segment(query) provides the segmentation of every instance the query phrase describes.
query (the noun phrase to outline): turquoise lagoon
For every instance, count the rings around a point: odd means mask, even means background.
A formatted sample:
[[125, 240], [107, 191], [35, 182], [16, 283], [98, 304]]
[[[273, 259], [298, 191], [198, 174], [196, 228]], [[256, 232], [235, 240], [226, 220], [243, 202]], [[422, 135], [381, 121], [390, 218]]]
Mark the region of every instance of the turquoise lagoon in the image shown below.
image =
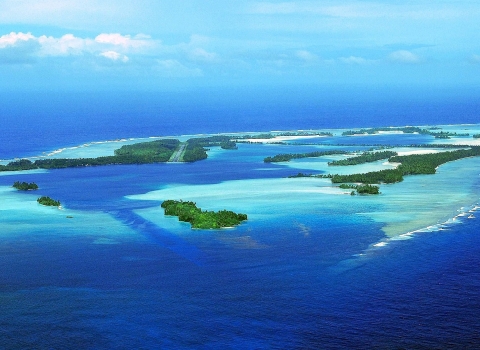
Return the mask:
[[[456, 245], [453, 252], [480, 240], [473, 234], [478, 226], [476, 215], [480, 194], [480, 158], [469, 158], [441, 165], [435, 175], [408, 176], [402, 183], [381, 186], [379, 196], [352, 196], [324, 178], [287, 178], [298, 173], [353, 173], [392, 168], [386, 161], [348, 167], [329, 167], [326, 162], [348, 156], [332, 156], [265, 164], [262, 158], [282, 153], [299, 153], [336, 148], [358, 153], [380, 143], [396, 145], [399, 152], [444, 150], [430, 147], [403, 147], [416, 140], [420, 143], [439, 143], [432, 136], [391, 134], [342, 138], [340, 130], [334, 130], [334, 138], [300, 138], [289, 140], [287, 144], [238, 144], [238, 150], [211, 149], [207, 160], [191, 164], [157, 164], [137, 166], [114, 166], [0, 174], [1, 295], [0, 339], [4, 348], [133, 348], [259, 348], [434, 347], [448, 342], [458, 346], [475, 344], [477, 338], [474, 312], [478, 299], [453, 304], [457, 309], [452, 311], [452, 295], [463, 298], [474, 290], [477, 282], [461, 280], [466, 289], [459, 293], [457, 279], [442, 290], [432, 286], [439, 278], [436, 269], [451, 270], [460, 255], [440, 255], [439, 250]], [[193, 200], [204, 210], [226, 209], [248, 214], [248, 221], [236, 228], [206, 231], [196, 230], [172, 217], [165, 217], [159, 203], [167, 199]], [[142, 138], [89, 143], [54, 151], [45, 150], [41, 157], [86, 157], [108, 155], [123, 144], [149, 140]], [[17, 181], [36, 181], [40, 188], [38, 192], [19, 193], [9, 186]], [[42, 194], [62, 201], [62, 208], [45, 208], [35, 202]], [[479, 125], [440, 126], [452, 131], [480, 132]], [[457, 137], [441, 143], [476, 144], [473, 138]], [[428, 303], [444, 304], [445, 308], [428, 309]], [[411, 289], [402, 294], [404, 285]]]

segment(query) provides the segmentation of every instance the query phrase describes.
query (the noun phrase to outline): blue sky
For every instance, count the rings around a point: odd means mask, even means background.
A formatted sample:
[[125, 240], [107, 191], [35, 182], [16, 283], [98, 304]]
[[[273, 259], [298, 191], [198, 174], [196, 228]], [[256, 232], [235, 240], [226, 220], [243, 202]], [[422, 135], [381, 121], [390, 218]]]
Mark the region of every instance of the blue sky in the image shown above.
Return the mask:
[[31, 89], [64, 89], [79, 90], [102, 89], [180, 89], [198, 86], [276, 86], [293, 85], [386, 87], [391, 86], [453, 87], [476, 88], [480, 83], [480, 2], [471, 0], [407, 1], [301, 1], [137, 0], [0, 0], [0, 87], [1, 91]]

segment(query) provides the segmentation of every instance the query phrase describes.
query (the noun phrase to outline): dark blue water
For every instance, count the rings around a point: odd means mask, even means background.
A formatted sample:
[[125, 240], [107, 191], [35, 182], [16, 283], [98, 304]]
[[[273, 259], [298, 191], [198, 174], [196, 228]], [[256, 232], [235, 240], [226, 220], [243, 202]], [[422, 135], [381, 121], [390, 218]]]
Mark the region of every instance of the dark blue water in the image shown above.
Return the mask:
[[38, 154], [42, 152], [68, 146], [74, 146], [87, 142], [133, 137], [227, 132], [341, 128], [441, 124], [478, 123], [480, 111], [479, 91], [471, 90], [460, 95], [458, 90], [440, 91], [412, 91], [407, 94], [402, 90], [359, 90], [331, 91], [318, 89], [304, 90], [289, 88], [270, 90], [257, 88], [252, 90], [204, 90], [169, 93], [68, 93], [0, 93], [1, 140], [0, 159]]
[[[292, 171], [277, 165], [263, 163], [263, 157], [278, 153], [273, 145], [264, 151], [256, 145], [241, 146], [235, 157], [221, 156], [179, 168], [162, 165], [127, 166], [56, 170], [46, 173], [15, 176], [15, 180], [37, 182], [41, 188], [39, 193], [62, 199], [68, 208], [90, 212], [105, 212], [120, 223], [129, 226], [142, 240], [108, 245], [94, 244], [88, 235], [67, 235], [61, 227], [53, 227], [29, 237], [28, 230], [19, 235], [4, 234], [0, 240], [0, 349], [133, 349], [286, 349], [474, 349], [480, 347], [480, 250], [479, 219], [468, 219], [443, 231], [418, 235], [411, 240], [398, 242], [365, 257], [355, 257], [383, 237], [378, 224], [345, 211], [324, 217], [309, 215], [301, 223], [310, 228], [309, 235], [299, 235], [298, 225], [287, 213], [276, 222], [253, 222], [223, 235], [216, 232], [176, 235], [138, 216], [133, 210], [160, 204], [128, 200], [124, 196], [158, 189], [171, 183], [206, 184], [238, 179], [280, 178], [290, 175]], [[440, 99], [429, 104], [413, 98], [401, 101], [386, 97], [370, 104], [362, 103], [360, 98], [301, 98], [277, 92], [255, 100], [244, 94], [237, 98], [210, 96], [185, 99], [190, 94], [166, 95], [153, 98], [151, 94], [115, 97], [34, 95], [26, 99], [19, 95], [13, 96], [0, 107], [3, 121], [0, 158], [38, 154], [44, 151], [95, 140], [207, 132], [364, 127], [392, 125], [478, 122], [478, 100]], [[0, 177], [0, 186], [10, 186], [13, 177]], [[296, 145], [281, 149], [295, 153]], [[359, 144], [365, 143], [359, 138], [350, 138]]]

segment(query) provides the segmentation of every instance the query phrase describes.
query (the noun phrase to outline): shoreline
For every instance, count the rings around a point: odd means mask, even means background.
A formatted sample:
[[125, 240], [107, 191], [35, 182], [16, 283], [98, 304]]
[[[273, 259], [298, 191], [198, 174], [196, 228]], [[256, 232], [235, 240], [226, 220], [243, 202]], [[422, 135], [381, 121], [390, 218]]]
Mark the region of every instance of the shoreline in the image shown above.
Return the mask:
[[467, 207], [462, 207], [457, 210], [458, 214], [441, 222], [416, 229], [404, 233], [393, 235], [386, 234], [386, 238], [372, 244], [361, 254], [358, 256], [364, 256], [374, 252], [382, 248], [388, 247], [393, 242], [413, 239], [416, 235], [425, 234], [447, 230], [453, 225], [464, 224], [464, 222], [458, 219], [462, 218], [471, 219], [475, 218], [474, 213], [478, 212], [480, 208], [480, 202], [476, 202], [476, 203]]
[[[87, 142], [73, 146], [62, 146], [53, 150], [43, 152], [39, 155], [24, 157], [16, 157], [8, 159], [0, 159], [0, 165], [4, 165], [11, 161], [22, 159], [36, 160], [54, 157], [67, 151], [73, 151], [81, 149], [85, 149], [94, 146], [136, 143], [159, 139], [171, 139], [173, 138], [181, 140], [191, 138], [217, 136], [224, 135], [228, 136], [247, 135], [255, 135], [269, 133], [274, 134], [290, 132], [330, 132], [334, 131], [341, 132], [349, 130], [356, 130], [362, 128], [355, 128], [351, 129], [347, 128], [324, 128], [320, 129], [310, 129], [265, 131], [248, 131], [190, 134], [155, 136], [133, 137], [125, 137], [109, 140], [99, 140]], [[319, 135], [293, 135], [291, 136], [276, 136], [270, 139], [247, 139], [252, 143], [266, 143], [279, 142], [297, 139], [326, 138], [331, 136]], [[420, 125], [417, 127], [453, 127], [476, 126], [480, 130], [480, 123], [476, 124], [454, 124]], [[472, 146], [480, 145], [480, 139], [469, 138], [469, 142], [457, 143], [447, 142], [449, 140], [442, 140], [442, 143], [454, 144]], [[389, 131], [371, 135], [370, 134], [362, 135], [352, 135], [355, 136], [397, 135], [404, 133], [390, 132]], [[407, 125], [403, 126], [387, 126], [384, 128], [397, 128], [408, 127], [412, 125]], [[334, 135], [334, 137], [349, 137], [350, 136]], [[112, 154], [104, 153], [100, 156], [107, 156]], [[432, 147], [437, 143], [431, 142]]]
[[[213, 136], [218, 135], [226, 135], [224, 134], [196, 134], [194, 135], [181, 135], [180, 137], [170, 136], [154, 136], [138, 138], [126, 138], [102, 141], [95, 141], [82, 144], [78, 146], [70, 147], [63, 147], [58, 149], [43, 156], [43, 158], [50, 156], [50, 158], [68, 151], [72, 151], [83, 150], [87, 148], [107, 145], [116, 147], [120, 144], [122, 145], [128, 143], [132, 144], [162, 138], [187, 138], [192, 136], [197, 137], [203, 137], [207, 135]], [[398, 233], [388, 232], [388, 225], [392, 225], [392, 222], [388, 220], [384, 221], [386, 230], [382, 230], [387, 238], [393, 240], [397, 237], [408, 237], [414, 234], [427, 231], [433, 226], [447, 224], [450, 220], [454, 221], [458, 218], [458, 214], [453, 216], [447, 214], [447, 219], [441, 224], [437, 222], [421, 226], [406, 232]], [[323, 137], [327, 138], [329, 136], [313, 135], [294, 135], [290, 136], [277, 136], [271, 139], [251, 139], [248, 141], [262, 142], [267, 141], [267, 143], [282, 140], [307, 139]], [[402, 156], [404, 155], [438, 153], [442, 150], [434, 149], [416, 149], [412, 150], [404, 149], [397, 153]], [[327, 187], [318, 191], [326, 195], [334, 195], [336, 191], [329, 191]], [[31, 170], [27, 173], [39, 173], [48, 172], [48, 170]], [[395, 167], [396, 164], [385, 162], [382, 165], [386, 167]], [[421, 222], [423, 218], [413, 219], [410, 225], [404, 225], [409, 226], [415, 225], [415, 221]], [[6, 172], [1, 175], [12, 175], [19, 174], [19, 172]], [[238, 133], [230, 133], [227, 135], [246, 135], [240, 132]], [[452, 212], [449, 208], [444, 208], [445, 213]], [[403, 147], [407, 148], [409, 146], [398, 146], [399, 150]], [[132, 196], [141, 196], [141, 194], [135, 194]], [[243, 178], [237, 181], [244, 181]], [[34, 159], [37, 157], [33, 157], [29, 159]], [[26, 175], [27, 171], [22, 173]], [[310, 190], [307, 187], [306, 191]], [[473, 124], [480, 126], [480, 124]], [[36, 159], [43, 159], [39, 157]], [[356, 145], [352, 145], [354, 148]]]

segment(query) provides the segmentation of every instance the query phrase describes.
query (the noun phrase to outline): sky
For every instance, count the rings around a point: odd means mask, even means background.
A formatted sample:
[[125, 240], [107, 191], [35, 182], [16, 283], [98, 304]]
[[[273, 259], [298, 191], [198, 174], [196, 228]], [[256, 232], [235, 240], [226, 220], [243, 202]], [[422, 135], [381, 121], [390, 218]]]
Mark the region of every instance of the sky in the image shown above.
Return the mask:
[[480, 86], [480, 0], [355, 1], [351, 0], [320, 1], [180, 0], [0, 0], [0, 91], [27, 90], [70, 90], [74, 91], [105, 90], [170, 90], [206, 87], [255, 86], [309, 86], [340, 87], [351, 86], [383, 88], [387, 87], [460, 88], [466, 90]]

